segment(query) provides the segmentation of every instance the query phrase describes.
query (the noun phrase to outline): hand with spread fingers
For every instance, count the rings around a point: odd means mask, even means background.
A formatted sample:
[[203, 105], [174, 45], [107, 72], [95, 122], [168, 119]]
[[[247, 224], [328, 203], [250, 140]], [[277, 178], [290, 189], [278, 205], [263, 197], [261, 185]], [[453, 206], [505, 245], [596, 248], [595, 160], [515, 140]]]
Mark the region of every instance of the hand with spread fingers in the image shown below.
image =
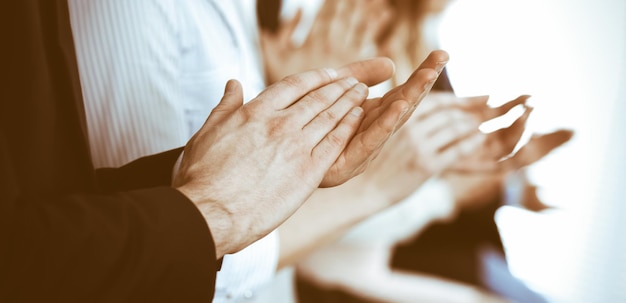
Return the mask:
[[359, 106], [366, 97], [366, 87], [353, 78], [336, 79], [336, 71], [320, 69], [294, 75], [268, 88], [244, 106], [241, 85], [233, 79], [228, 83], [222, 100], [214, 109], [201, 129], [194, 135], [186, 146], [180, 168], [173, 181], [174, 186], [195, 202], [206, 217], [216, 244], [218, 256], [238, 251], [270, 232], [295, 211], [319, 184], [324, 175], [356, 131], [362, 116], [362, 110]]
[[267, 88], [254, 99], [244, 105], [241, 87], [237, 81], [230, 81], [220, 103], [214, 109], [201, 129], [194, 135], [186, 146], [180, 168], [173, 181], [174, 186], [195, 202], [207, 218], [217, 247], [218, 256], [237, 251], [262, 237], [278, 226], [298, 208], [318, 186], [333, 186], [343, 183], [361, 172], [376, 155], [394, 131], [402, 124], [425, 95], [436, 78], [442, 61], [448, 60], [446, 52], [435, 52], [404, 86], [379, 99], [365, 101], [368, 86], [390, 78], [394, 66], [389, 59], [378, 58], [352, 63], [338, 69], [317, 69], [289, 76]]
[[[524, 105], [528, 97], [523, 96], [497, 107], [491, 107], [487, 105], [488, 96], [482, 96], [463, 98], [450, 93], [437, 92], [429, 95], [407, 123], [392, 137], [372, 164], [362, 175], [354, 179], [351, 183], [358, 182], [370, 192], [390, 205], [400, 202], [416, 191], [432, 176], [443, 180], [457, 206], [472, 204], [465, 201], [474, 201], [475, 206], [492, 201], [489, 196], [479, 196], [483, 193], [497, 195], [500, 183], [506, 174], [532, 163], [568, 140], [571, 134], [565, 130], [546, 135], [534, 137], [515, 154], [504, 160], [501, 158], [509, 156], [521, 138], [530, 110], [526, 110], [511, 126], [492, 133], [486, 134], [480, 131], [479, 126], [484, 122], [504, 115], [518, 105]], [[394, 216], [389, 216], [390, 220], [384, 221], [383, 216], [379, 215], [376, 223], [378, 227], [362, 228], [365, 233], [351, 232], [351, 239], [361, 239], [365, 243], [371, 242], [373, 238], [367, 231], [376, 230], [393, 223]], [[412, 234], [411, 226], [407, 225], [407, 231], [393, 234], [402, 236]], [[384, 236], [385, 240], [394, 243], [393, 236], [389, 234]]]
[[[467, 173], [450, 171], [443, 174], [441, 178], [450, 185], [456, 204], [463, 208], [474, 208], [499, 198], [502, 190], [502, 184], [507, 175], [532, 164], [539, 160], [560, 146], [569, 141], [573, 134], [571, 130], [562, 129], [547, 134], [537, 135], [533, 135], [529, 141], [520, 149], [515, 154], [503, 161], [498, 165], [499, 169], [487, 172]], [[522, 204], [530, 210], [540, 210], [546, 208], [538, 199], [535, 195], [536, 187], [531, 184], [525, 184], [524, 192], [525, 191], [524, 197], [535, 199], [531, 201], [521, 201]]]
[[370, 58], [378, 55], [376, 39], [391, 18], [391, 12], [385, 0], [345, 0], [343, 1], [325, 1], [315, 19], [311, 29], [302, 45], [296, 46], [292, 40], [295, 30], [300, 22], [302, 14], [299, 10], [292, 19], [281, 23], [275, 32], [269, 29], [261, 29], [260, 34], [260, 40], [264, 58], [267, 79], [269, 83], [274, 83], [287, 75], [309, 69], [330, 66], [340, 66], [358, 60]]
[[482, 123], [503, 115], [507, 113], [515, 107], [519, 105], [524, 106], [524, 112], [509, 126], [490, 133], [486, 134], [486, 139], [481, 148], [463, 161], [458, 162], [449, 170], [464, 173], [488, 172], [502, 169], [504, 164], [501, 160], [511, 154], [523, 135], [526, 123], [532, 110], [532, 107], [527, 106], [526, 102], [529, 96], [523, 95], [498, 107], [481, 106], [477, 106], [467, 109]]
[[[386, 141], [410, 118], [420, 103], [430, 91], [435, 81], [443, 69], [449, 58], [445, 51], [438, 50], [432, 52], [414, 72], [406, 82], [392, 89], [380, 98], [367, 99], [361, 106], [364, 110], [364, 117], [357, 133], [348, 146], [338, 159], [322, 182], [321, 187], [330, 186], [343, 183], [352, 177], [363, 172], [376, 157]], [[364, 70], [354, 70], [359, 66], [351, 65], [350, 74], [371, 75]], [[363, 79], [357, 76], [360, 81], [371, 84], [373, 79]], [[346, 163], [359, 163], [359, 165], [346, 165]]]
[[[519, 141], [525, 129], [525, 124], [533, 108], [526, 107], [525, 112], [510, 126], [486, 135], [485, 143], [479, 148], [475, 154], [449, 169], [442, 174], [441, 178], [449, 184], [456, 203], [462, 207], [476, 207], [499, 198], [502, 190], [502, 184], [506, 176], [535, 163], [554, 150], [569, 141], [573, 135], [573, 131], [564, 129], [545, 134], [533, 134], [529, 141], [519, 148], [516, 153], [512, 153]], [[518, 105], [524, 105], [529, 96], [522, 96], [499, 107], [475, 112], [476, 117], [483, 121], [489, 120], [508, 111]], [[527, 197], [533, 197], [535, 187], [527, 183], [525, 190], [534, 191]], [[534, 205], [538, 205], [537, 201], [533, 201]], [[543, 207], [533, 207], [538, 210]]]
[[[470, 112], [464, 110], [458, 105], [466, 103], [452, 94], [446, 94], [445, 99], [450, 101], [456, 106], [430, 106], [439, 103], [442, 93], [437, 93], [437, 98], [428, 97], [409, 120], [390, 140], [370, 167], [358, 178], [368, 180], [372, 186], [379, 188], [392, 203], [402, 200], [419, 188], [425, 181], [450, 167], [454, 164], [473, 154], [485, 142], [485, 135], [479, 131], [480, 121]], [[483, 96], [471, 99], [484, 99]]]

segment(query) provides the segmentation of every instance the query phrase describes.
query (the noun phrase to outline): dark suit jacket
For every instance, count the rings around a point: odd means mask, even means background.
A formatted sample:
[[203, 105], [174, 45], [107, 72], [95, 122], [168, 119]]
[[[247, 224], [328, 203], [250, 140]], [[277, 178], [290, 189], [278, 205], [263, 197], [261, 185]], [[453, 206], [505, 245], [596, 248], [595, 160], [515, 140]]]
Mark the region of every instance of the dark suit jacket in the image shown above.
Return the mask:
[[0, 72], [3, 76], [0, 103], [0, 302], [210, 302], [213, 295], [216, 269], [215, 248], [207, 224], [195, 206], [182, 194], [169, 186], [172, 167], [181, 150], [176, 150], [138, 160], [120, 169], [93, 170], [86, 137], [86, 126], [67, 6], [64, 0], [8, 0], [0, 3], [2, 51]]

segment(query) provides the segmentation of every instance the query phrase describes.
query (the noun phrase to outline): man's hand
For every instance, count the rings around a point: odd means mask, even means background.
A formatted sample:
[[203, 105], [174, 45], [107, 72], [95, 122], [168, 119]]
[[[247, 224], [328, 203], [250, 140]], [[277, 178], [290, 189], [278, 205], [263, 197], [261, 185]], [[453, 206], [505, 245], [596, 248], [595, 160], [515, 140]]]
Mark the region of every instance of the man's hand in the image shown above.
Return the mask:
[[[472, 113], [455, 106], [441, 106], [433, 107], [429, 106], [442, 100], [442, 95], [433, 98], [430, 94], [423, 102], [424, 108], [420, 105], [415, 113], [411, 118], [389, 141], [378, 156], [360, 178], [367, 182], [369, 186], [377, 188], [388, 198], [389, 203], [395, 203], [401, 201], [420, 187], [425, 181], [474, 153], [485, 142], [485, 135], [479, 131], [480, 122]], [[452, 99], [455, 104], [467, 104], [462, 99], [450, 94], [446, 94], [444, 100]]]
[[274, 83], [286, 75], [306, 70], [328, 66], [341, 66], [354, 61], [374, 57], [378, 53], [376, 43], [379, 34], [386, 26], [391, 16], [391, 11], [385, 0], [344, 0], [340, 1], [325, 1], [315, 19], [311, 29], [301, 46], [295, 46], [292, 41], [294, 32], [300, 21], [301, 11], [297, 12], [295, 17], [291, 20], [281, 23], [277, 31], [261, 30], [260, 39], [264, 59], [266, 74], [269, 83]]
[[353, 78], [338, 79], [335, 70], [319, 69], [291, 76], [269, 87], [250, 102], [243, 105], [241, 86], [237, 81], [229, 81], [224, 96], [214, 109], [201, 129], [194, 135], [186, 146], [180, 168], [174, 179], [173, 185], [197, 205], [207, 219], [216, 247], [218, 258], [227, 253], [233, 253], [254, 242], [278, 226], [302, 204], [319, 184], [327, 171], [352, 137], [358, 127], [363, 115], [360, 106], [367, 94], [367, 87]]
[[468, 98], [449, 98], [444, 94], [430, 94], [428, 100], [420, 107], [420, 111], [431, 112], [440, 110], [444, 108], [456, 108], [472, 116], [480, 123], [505, 115], [514, 108], [521, 105], [525, 108], [524, 113], [508, 127], [483, 135], [486, 139], [472, 153], [447, 168], [440, 177], [449, 184], [457, 204], [461, 207], [475, 207], [498, 198], [501, 190], [504, 177], [539, 160], [556, 148], [568, 141], [573, 133], [567, 130], [561, 130], [543, 135], [535, 135], [513, 155], [513, 152], [525, 130], [525, 125], [533, 108], [525, 106], [529, 95], [523, 95], [498, 107], [491, 107], [487, 105], [488, 96]]
[[[341, 184], [364, 171], [379, 152], [390, 136], [406, 122], [415, 110], [422, 99], [426, 96], [448, 60], [448, 54], [443, 51], [435, 51], [430, 54], [405, 83], [392, 89], [381, 98], [369, 99], [364, 102], [362, 106], [365, 114], [364, 119], [355, 136], [333, 165], [321, 184], [322, 188]], [[361, 66], [353, 64], [338, 70], [340, 75], [352, 75], [363, 82], [368, 84], [375, 84], [381, 78], [375, 78]]]

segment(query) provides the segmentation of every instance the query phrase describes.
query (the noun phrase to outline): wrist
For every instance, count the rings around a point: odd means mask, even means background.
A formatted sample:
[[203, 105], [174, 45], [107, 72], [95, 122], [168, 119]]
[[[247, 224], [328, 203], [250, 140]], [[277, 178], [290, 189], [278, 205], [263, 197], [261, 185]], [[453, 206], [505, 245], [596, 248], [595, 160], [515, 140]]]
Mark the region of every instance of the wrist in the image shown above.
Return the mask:
[[394, 200], [391, 194], [382, 186], [364, 174], [362, 174], [349, 181], [345, 184], [346, 189], [345, 190], [353, 195], [352, 200], [359, 201], [359, 208], [363, 210], [363, 217], [366, 218], [394, 204]]
[[222, 258], [225, 254], [233, 252], [237, 250], [237, 243], [244, 242], [239, 239], [241, 234], [235, 230], [236, 226], [232, 213], [226, 209], [219, 203], [211, 199], [194, 189], [193, 186], [184, 185], [176, 188], [179, 191], [194, 203], [204, 218], [208, 226], [215, 245], [216, 260]]

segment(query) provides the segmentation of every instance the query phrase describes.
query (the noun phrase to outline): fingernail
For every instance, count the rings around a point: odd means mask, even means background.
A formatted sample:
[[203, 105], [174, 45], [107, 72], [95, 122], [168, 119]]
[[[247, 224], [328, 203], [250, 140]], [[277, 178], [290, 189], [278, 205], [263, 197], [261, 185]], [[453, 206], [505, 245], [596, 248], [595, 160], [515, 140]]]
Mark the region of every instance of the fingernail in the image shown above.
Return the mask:
[[440, 73], [448, 62], [449, 61], [441, 61], [436, 63], [436, 70]]
[[347, 79], [346, 77], [346, 81], [349, 85], [351, 87], [357, 84], [358, 82], [358, 80], [356, 78], [352, 77], [348, 77]]
[[485, 103], [488, 101], [489, 97], [489, 95], [480, 95], [482, 96], [478, 96], [468, 97], [467, 99], [468, 101], [474, 103], [472, 102], [481, 103]]
[[534, 109], [534, 107], [528, 105], [524, 105], [524, 106], [526, 109], [526, 110], [528, 113], [529, 115]]
[[336, 70], [332, 68], [324, 68], [325, 71], [332, 80], [336, 79], [336, 78], [338, 74]]
[[367, 94], [368, 88], [365, 84], [361, 83], [357, 83], [359, 84], [354, 85], [353, 88], [357, 93], [362, 94]]
[[426, 90], [429, 90], [434, 84], [437, 79], [436, 77], [431, 79], [424, 85], [424, 89]]
[[233, 92], [235, 88], [236, 84], [236, 81], [233, 79], [229, 79], [231, 80], [228, 80], [225, 86], [224, 94], [229, 94]]
[[356, 107], [354, 108], [350, 111], [350, 115], [354, 116], [355, 117], [360, 117], [363, 112], [363, 109], [360, 107]]
[[410, 108], [409, 106], [405, 106], [405, 107], [402, 111], [401, 115], [400, 115], [403, 119], [408, 112], [409, 112]]

